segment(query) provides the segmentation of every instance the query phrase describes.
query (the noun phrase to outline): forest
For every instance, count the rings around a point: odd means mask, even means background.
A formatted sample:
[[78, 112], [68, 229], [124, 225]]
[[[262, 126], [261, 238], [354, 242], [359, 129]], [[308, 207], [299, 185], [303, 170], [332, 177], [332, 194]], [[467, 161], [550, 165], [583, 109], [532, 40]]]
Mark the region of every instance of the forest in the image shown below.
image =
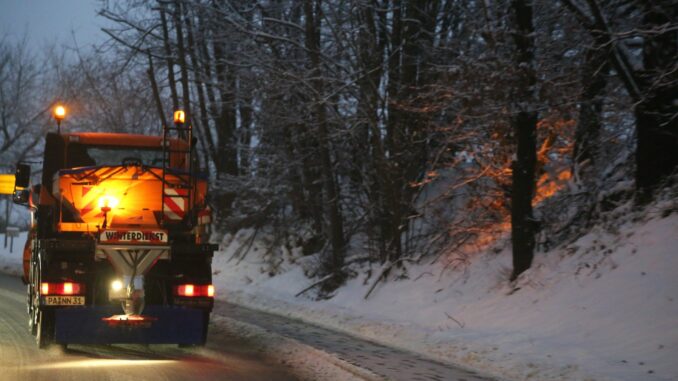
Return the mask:
[[304, 255], [319, 254], [313, 277], [320, 296], [329, 295], [355, 273], [353, 264], [380, 264], [376, 282], [407, 276], [407, 264], [436, 260], [443, 253], [468, 245], [484, 246], [509, 231], [514, 267], [507, 280], [513, 280], [530, 267], [535, 252], [575, 240], [620, 204], [646, 205], [663, 189], [675, 183], [678, 164], [678, 7], [673, 0], [199, 0], [101, 1], [99, 16], [107, 20], [108, 41], [92, 49], [52, 47], [36, 53], [23, 41], [13, 42], [0, 35], [0, 170], [10, 174], [18, 162], [39, 162], [45, 133], [56, 128], [49, 112], [57, 100], [69, 106], [69, 116], [62, 129], [160, 134], [175, 109], [185, 110], [197, 140], [200, 165], [211, 177], [210, 203], [216, 219], [212, 238], [247, 228], [274, 235], [274, 245], [302, 247]]

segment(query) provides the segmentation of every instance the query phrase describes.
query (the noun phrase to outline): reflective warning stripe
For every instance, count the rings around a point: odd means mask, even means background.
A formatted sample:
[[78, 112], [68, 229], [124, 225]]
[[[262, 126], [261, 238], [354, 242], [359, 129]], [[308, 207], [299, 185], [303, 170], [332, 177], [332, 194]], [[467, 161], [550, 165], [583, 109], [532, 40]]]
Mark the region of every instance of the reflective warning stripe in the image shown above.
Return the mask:
[[81, 194], [80, 205], [83, 205], [80, 209], [80, 217], [84, 219], [89, 219], [101, 217], [104, 215], [97, 206], [98, 200], [100, 196], [104, 195], [104, 189], [98, 189], [94, 190], [94, 187], [88, 186], [82, 186], [81, 190]]
[[188, 195], [188, 190], [184, 189], [177, 189], [165, 188], [165, 195], [163, 199], [163, 211], [164, 215], [168, 220], [177, 221], [181, 221], [184, 217], [186, 212], [188, 201], [186, 197], [179, 197]]

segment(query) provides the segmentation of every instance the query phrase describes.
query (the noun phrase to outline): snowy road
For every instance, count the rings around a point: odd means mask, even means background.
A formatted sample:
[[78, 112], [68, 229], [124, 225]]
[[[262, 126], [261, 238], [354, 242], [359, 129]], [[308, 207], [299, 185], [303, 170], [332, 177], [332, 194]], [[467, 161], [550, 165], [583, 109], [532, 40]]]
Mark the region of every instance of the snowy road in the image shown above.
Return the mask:
[[18, 278], [0, 274], [0, 380], [16, 380], [190, 380], [295, 380], [286, 369], [265, 359], [248, 343], [229, 335], [211, 335], [206, 349], [194, 350], [183, 350], [170, 345], [136, 346], [70, 346], [65, 351], [57, 347], [44, 351], [38, 350], [32, 337], [27, 330], [24, 294], [24, 287]]
[[355, 366], [366, 369], [388, 380], [419, 381], [475, 381], [492, 379], [470, 371], [461, 369], [424, 358], [416, 354], [391, 348], [356, 338], [352, 336], [284, 317], [252, 310], [236, 305], [220, 302], [215, 308], [215, 313], [261, 327], [274, 333], [294, 339], [302, 343], [331, 354]]
[[[32, 336], [27, 332], [24, 293], [24, 287], [17, 277], [0, 274], [0, 380], [146, 380], [227, 379], [231, 381], [244, 380], [296, 380], [292, 370], [279, 364], [279, 359], [266, 358], [259, 349], [259, 344], [239, 337], [239, 333], [213, 326], [206, 349], [185, 350], [169, 345], [140, 346], [136, 345], [92, 346], [69, 345], [67, 350], [55, 347], [45, 351], [38, 350]], [[315, 355], [313, 351], [318, 350], [389, 380], [476, 381], [490, 379], [475, 373], [423, 358], [415, 354], [386, 347], [333, 331], [276, 315], [268, 314], [219, 301], [215, 308], [215, 314], [262, 329], [295, 341], [310, 349], [301, 351], [298, 356], [315, 358], [310, 360], [316, 364], [327, 360]], [[326, 377], [311, 376], [318, 380]]]

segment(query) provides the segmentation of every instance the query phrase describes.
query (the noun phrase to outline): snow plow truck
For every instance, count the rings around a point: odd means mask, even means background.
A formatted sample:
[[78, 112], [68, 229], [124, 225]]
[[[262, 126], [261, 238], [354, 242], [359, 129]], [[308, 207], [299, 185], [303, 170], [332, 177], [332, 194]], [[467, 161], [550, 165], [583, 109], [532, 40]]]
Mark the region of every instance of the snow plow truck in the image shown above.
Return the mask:
[[201, 345], [205, 343], [214, 297], [211, 264], [216, 246], [206, 242], [205, 231], [212, 217], [207, 203], [207, 175], [197, 169], [191, 126], [184, 123], [185, 116], [182, 111], [175, 112], [174, 126], [164, 126], [162, 136], [152, 136], [116, 133], [88, 132], [61, 133], [60, 124], [65, 112], [57, 107], [55, 113], [59, 126], [59, 133], [48, 133], [46, 137], [40, 184], [31, 185], [30, 165], [18, 163], [15, 177], [14, 202], [28, 207], [31, 212], [31, 229], [24, 249], [23, 278], [27, 286], [28, 327], [41, 349], [53, 344], [106, 344], [123, 343]]

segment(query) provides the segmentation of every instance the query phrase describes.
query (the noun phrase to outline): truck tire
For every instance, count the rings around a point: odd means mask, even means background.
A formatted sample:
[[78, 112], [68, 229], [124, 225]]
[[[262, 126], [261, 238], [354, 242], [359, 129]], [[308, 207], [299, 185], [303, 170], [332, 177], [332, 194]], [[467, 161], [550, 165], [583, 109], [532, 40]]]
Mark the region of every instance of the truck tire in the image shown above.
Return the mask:
[[54, 343], [55, 325], [55, 319], [53, 311], [38, 311], [38, 318], [36, 334], [36, 342], [39, 349], [45, 349]]
[[208, 332], [209, 323], [210, 317], [210, 312], [204, 312], [203, 315], [203, 326], [202, 337], [202, 341], [200, 344], [201, 347], [204, 347], [206, 343]]
[[27, 305], [28, 325], [29, 331], [33, 337], [37, 334], [37, 323], [36, 325], [37, 319], [35, 305], [35, 298], [34, 294], [32, 290], [32, 285], [29, 283], [27, 286]]
[[39, 297], [38, 288], [42, 279], [42, 261], [39, 256], [34, 269], [33, 280], [33, 294], [34, 296], [33, 313], [35, 317], [34, 321], [36, 333], [36, 342], [39, 349], [45, 349], [54, 343], [55, 331], [55, 316], [53, 310], [41, 310], [39, 306]]
[[37, 259], [33, 258], [31, 259], [32, 265], [29, 274], [29, 282], [27, 286], [27, 301], [28, 323], [30, 333], [35, 337], [37, 333], [38, 312], [39, 298], [36, 289], [36, 284], [39, 284], [39, 278], [36, 280], [40, 273], [40, 268]]

